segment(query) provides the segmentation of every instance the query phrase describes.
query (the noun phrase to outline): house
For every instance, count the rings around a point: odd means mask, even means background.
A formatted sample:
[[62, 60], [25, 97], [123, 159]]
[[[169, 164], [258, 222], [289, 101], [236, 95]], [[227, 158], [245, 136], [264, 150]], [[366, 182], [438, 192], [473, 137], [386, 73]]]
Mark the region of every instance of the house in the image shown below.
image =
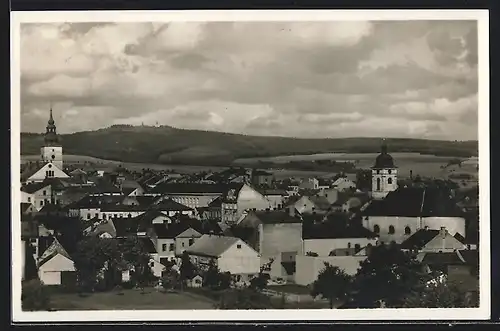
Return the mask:
[[194, 229], [189, 224], [183, 223], [166, 223], [162, 224], [153, 224], [153, 232], [151, 235], [153, 242], [155, 243], [160, 261], [176, 261], [186, 249], [193, 245], [195, 241], [202, 236], [201, 232]]
[[151, 204], [150, 209], [160, 211], [165, 214], [169, 216], [174, 216], [178, 214], [193, 217], [195, 210], [192, 208], [177, 202], [168, 197], [166, 197], [156, 201], [152, 206]]
[[251, 183], [257, 186], [271, 186], [271, 185], [273, 181], [273, 174], [269, 172], [263, 170], [253, 169], [251, 175]]
[[372, 200], [361, 213], [363, 225], [380, 236], [380, 240], [386, 242], [394, 241], [400, 243], [406, 239], [409, 235], [427, 227], [430, 229], [438, 230], [443, 226], [451, 233], [459, 233], [465, 237], [465, 220], [462, 212], [456, 205], [452, 198], [446, 190], [438, 189], [408, 187], [410, 188], [398, 188], [397, 190], [389, 192], [383, 200]]
[[108, 220], [103, 220], [99, 222], [97, 226], [93, 229], [92, 234], [101, 238], [114, 238], [117, 236], [117, 232], [113, 222], [111, 219], [106, 219]]
[[340, 178], [336, 179], [332, 185], [332, 187], [336, 189], [341, 192], [352, 190], [355, 190], [356, 188], [356, 183], [346, 177], [338, 177]]
[[265, 190], [261, 190], [261, 194], [269, 201], [270, 207], [272, 209], [280, 209], [284, 206], [285, 198], [289, 196], [285, 190], [275, 189], [263, 189]]
[[260, 258], [258, 252], [256, 251], [242, 240], [238, 238], [232, 237], [213, 235], [203, 235], [191, 247], [186, 250], [195, 265], [199, 266], [202, 269], [207, 267], [214, 262], [221, 272], [228, 272], [234, 275], [238, 275], [244, 278], [250, 279], [259, 273], [260, 269]]
[[264, 210], [270, 208], [271, 204], [262, 194], [248, 184], [238, 184], [230, 188], [229, 188], [221, 198], [222, 202], [221, 206], [222, 222], [226, 224], [235, 224], [241, 217], [245, 211], [252, 210]]
[[198, 207], [205, 207], [216, 198], [222, 196], [230, 188], [240, 184], [212, 184], [190, 183], [161, 183], [144, 194], [148, 195], [157, 196], [166, 196], [177, 202], [194, 209]]
[[440, 230], [435, 230], [427, 228], [421, 229], [409, 236], [406, 240], [401, 243], [401, 249], [405, 250], [421, 252], [450, 252], [467, 249], [466, 244], [458, 240], [456, 236], [452, 236], [446, 229], [445, 227], [441, 227]]
[[314, 190], [318, 190], [319, 188], [319, 180], [316, 178], [309, 178], [309, 179], [300, 183], [299, 188], [301, 189]]
[[363, 248], [369, 245], [376, 246], [378, 238], [376, 234], [360, 225], [350, 224], [341, 220], [338, 221], [330, 219], [322, 223], [316, 224], [310, 224], [304, 223], [302, 232], [303, 243], [303, 247], [302, 251], [306, 254], [309, 252], [315, 253], [319, 256], [327, 256], [354, 255], [359, 252]]
[[45, 182], [37, 182], [24, 185], [21, 188], [21, 203], [28, 203], [33, 204], [37, 211], [41, 209], [44, 205], [48, 203], [53, 202], [52, 192], [52, 188], [49, 182], [43, 181]]
[[303, 196], [293, 203], [294, 208], [301, 214], [314, 213], [326, 214], [331, 208], [331, 204], [327, 197], [323, 196]]
[[73, 261], [67, 252], [55, 237], [51, 244], [43, 253], [38, 262], [38, 271], [39, 279], [42, 281], [44, 285], [71, 285], [76, 283], [76, 272]]
[[124, 196], [141, 196], [145, 193], [145, 189], [136, 181], [132, 180], [124, 180], [118, 183], [120, 188]]
[[203, 277], [200, 275], [198, 274], [193, 277], [193, 278], [188, 281], [188, 287], [197, 288], [198, 288], [202, 287], [203, 283]]

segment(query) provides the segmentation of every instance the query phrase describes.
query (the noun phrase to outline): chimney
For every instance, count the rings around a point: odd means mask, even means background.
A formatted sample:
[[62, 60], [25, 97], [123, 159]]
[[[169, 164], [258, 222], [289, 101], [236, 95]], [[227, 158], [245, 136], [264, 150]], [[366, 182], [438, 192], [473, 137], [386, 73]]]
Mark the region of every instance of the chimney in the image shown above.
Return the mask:
[[445, 227], [440, 227], [440, 234], [441, 238], [445, 239], [443, 238], [445, 238], [448, 231], [447, 231]]
[[292, 217], [296, 216], [295, 215], [295, 207], [293, 204], [288, 207], [289, 211], [289, 215]]

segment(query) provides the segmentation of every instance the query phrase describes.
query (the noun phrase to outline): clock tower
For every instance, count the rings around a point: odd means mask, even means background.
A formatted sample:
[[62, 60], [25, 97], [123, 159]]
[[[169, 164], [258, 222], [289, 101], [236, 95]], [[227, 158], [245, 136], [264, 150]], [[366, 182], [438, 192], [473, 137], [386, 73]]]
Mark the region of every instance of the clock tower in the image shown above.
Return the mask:
[[46, 132], [44, 138], [44, 145], [41, 149], [41, 157], [43, 162], [52, 164], [61, 170], [63, 170], [63, 154], [61, 145], [56, 131], [56, 127], [52, 112], [52, 108], [51, 106], [49, 119], [46, 128]]
[[372, 168], [372, 197], [375, 199], [383, 199], [388, 193], [397, 189], [397, 168], [394, 164], [394, 161], [392, 157], [387, 151], [387, 146], [384, 138], [381, 148], [381, 152], [376, 159], [375, 164]]

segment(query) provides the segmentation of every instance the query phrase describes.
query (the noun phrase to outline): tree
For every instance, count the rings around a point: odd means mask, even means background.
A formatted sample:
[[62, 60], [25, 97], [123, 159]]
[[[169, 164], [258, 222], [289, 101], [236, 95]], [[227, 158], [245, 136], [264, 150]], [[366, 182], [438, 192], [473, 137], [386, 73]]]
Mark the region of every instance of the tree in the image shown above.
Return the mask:
[[181, 258], [180, 273], [180, 277], [181, 285], [182, 289], [184, 285], [186, 281], [186, 280], [191, 279], [194, 277], [196, 271], [195, 267], [191, 261], [189, 254], [185, 251], [184, 251]]
[[431, 279], [431, 275], [425, 271], [423, 265], [415, 259], [415, 257], [409, 253], [401, 251], [395, 244], [376, 246], [372, 248], [366, 260], [360, 262], [360, 268], [355, 276], [353, 285], [352, 305], [356, 305], [361, 308], [375, 307], [382, 303], [389, 307], [401, 307], [404, 298], [411, 293], [421, 291], [424, 287], [427, 281]]
[[429, 285], [419, 292], [411, 292], [404, 300], [403, 307], [408, 308], [456, 308], [477, 307], [478, 305], [477, 297], [474, 292], [470, 294], [462, 290], [454, 284], [446, 281], [433, 285]]
[[312, 285], [311, 295], [314, 297], [320, 296], [326, 299], [328, 299], [331, 310], [335, 301], [344, 301], [348, 296], [350, 290], [352, 278], [341, 269], [336, 266], [333, 266], [326, 262], [325, 263], [325, 268], [320, 272], [316, 281]]
[[179, 274], [177, 271], [170, 269], [162, 278], [162, 285], [164, 289], [168, 291], [173, 290], [177, 288], [179, 284]]
[[258, 291], [262, 290], [266, 288], [269, 280], [270, 278], [269, 274], [261, 272], [260, 271], [258, 275], [250, 280], [250, 285], [249, 287], [254, 290]]
[[204, 275], [203, 285], [212, 289], [217, 290], [222, 290], [226, 289], [230, 287], [231, 279], [231, 275], [229, 272], [221, 273], [214, 261], [211, 261]]
[[363, 190], [367, 190], [371, 189], [372, 185], [372, 174], [371, 170], [361, 169], [356, 173], [356, 183], [357, 189]]
[[36, 263], [33, 256], [34, 252], [34, 249], [32, 245], [28, 242], [26, 243], [25, 254], [24, 276], [24, 280], [29, 281], [29, 280], [38, 279], [38, 274], [37, 270]]
[[22, 282], [22, 292], [21, 297], [22, 305], [22, 309], [27, 311], [46, 310], [50, 309], [50, 298], [48, 290], [42, 283], [39, 279], [35, 279], [31, 280]]

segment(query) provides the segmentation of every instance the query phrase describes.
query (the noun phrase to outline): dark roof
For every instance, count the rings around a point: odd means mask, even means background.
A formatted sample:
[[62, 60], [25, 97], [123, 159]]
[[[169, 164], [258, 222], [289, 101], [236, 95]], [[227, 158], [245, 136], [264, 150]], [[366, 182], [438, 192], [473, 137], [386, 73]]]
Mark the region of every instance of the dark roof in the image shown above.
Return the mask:
[[222, 198], [220, 197], [218, 197], [212, 201], [207, 205], [210, 207], [220, 207], [218, 208], [222, 207]]
[[36, 192], [50, 185], [50, 184], [44, 181], [45, 182], [40, 182], [27, 184], [22, 186], [21, 189], [21, 191], [31, 194]]
[[177, 202], [171, 199], [164, 199], [150, 207], [153, 209], [165, 211], [189, 211], [193, 210], [193, 209], [187, 206]]
[[84, 197], [81, 199], [68, 205], [67, 208], [72, 209], [82, 209], [99, 208], [105, 205], [111, 205], [120, 203], [124, 198], [124, 196], [89, 196]]
[[147, 253], [152, 254], [157, 253], [157, 250], [153, 242], [152, 241], [149, 237], [138, 237], [139, 242], [142, 244], [143, 248]]
[[465, 244], [466, 242], [465, 236], [464, 238], [460, 233], [457, 232], [454, 236], [454, 238], [461, 242], [461, 243]]
[[303, 239], [325, 239], [348, 238], [375, 238], [378, 236], [376, 234], [364, 227], [360, 225], [352, 225], [338, 224], [331, 222], [319, 223], [321, 224], [304, 225], [303, 228], [302, 235]]
[[280, 189], [263, 189], [262, 191], [261, 189], [261, 194], [266, 195], [275, 195], [286, 196], [287, 194], [286, 190]]
[[446, 190], [439, 189], [408, 187], [409, 188], [400, 188], [391, 192], [382, 200], [373, 200], [363, 212], [363, 216], [395, 216], [418, 217], [462, 217], [463, 213], [456, 205]]
[[146, 207], [151, 205], [159, 198], [156, 196], [136, 196], [135, 198], [140, 205]]
[[318, 209], [323, 210], [327, 210], [330, 208], [331, 204], [326, 197], [322, 196], [310, 196], [309, 199]]
[[373, 167], [375, 169], [379, 169], [396, 168], [394, 164], [394, 161], [391, 155], [387, 153], [387, 147], [384, 142], [382, 146], [382, 148], [381, 152], [377, 157], [375, 161], [375, 163]]
[[136, 211], [145, 211], [146, 207], [138, 205], [134, 205], [114, 204], [102, 204], [101, 207], [101, 211], [104, 212], [115, 212], [113, 211], [120, 212], [124, 212], [131, 211], [129, 212]]
[[284, 210], [270, 210], [268, 211], [252, 211], [261, 222], [265, 224], [269, 224], [290, 223], [302, 223], [302, 219], [297, 216], [291, 216], [287, 210], [283, 211]]
[[400, 244], [402, 249], [421, 249], [428, 243], [438, 235], [440, 231], [431, 229], [420, 229]]
[[25, 213], [32, 205], [31, 203], [21, 203], [21, 213]]
[[262, 170], [256, 169], [258, 170], [253, 170], [252, 172], [252, 176], [272, 176], [273, 174], [269, 172]]
[[38, 213], [44, 213], [48, 214], [59, 213], [65, 213], [65, 210], [61, 205], [57, 204], [48, 203], [43, 206], [41, 210], [38, 211]]
[[216, 222], [202, 221], [195, 219], [189, 218], [191, 219], [186, 219], [179, 222], [174, 222], [167, 224], [152, 224], [153, 229], [159, 238], [164, 239], [170, 238], [174, 238], [190, 228], [202, 234], [218, 234], [223, 233], [219, 226]]
[[350, 195], [344, 192], [338, 192], [338, 196], [336, 201], [331, 205], [336, 206], [341, 206], [348, 201], [351, 197]]
[[467, 265], [468, 264], [474, 266], [478, 266], [479, 264], [479, 251], [477, 250], [458, 250], [459, 254], [461, 255]]
[[130, 218], [126, 217], [128, 218], [116, 218], [112, 219], [113, 224], [116, 230], [116, 236], [119, 237], [124, 237], [137, 234], [139, 225], [138, 219], [136, 218]]
[[230, 188], [235, 185], [227, 184], [216, 184], [194, 183], [162, 183], [151, 189], [151, 193], [166, 194], [164, 193], [177, 194], [223, 194]]
[[432, 252], [428, 253], [425, 253], [425, 255], [423, 259], [422, 258], [422, 263], [430, 265], [457, 265], [464, 264], [464, 262], [457, 254], [457, 252], [449, 252], [437, 253]]

